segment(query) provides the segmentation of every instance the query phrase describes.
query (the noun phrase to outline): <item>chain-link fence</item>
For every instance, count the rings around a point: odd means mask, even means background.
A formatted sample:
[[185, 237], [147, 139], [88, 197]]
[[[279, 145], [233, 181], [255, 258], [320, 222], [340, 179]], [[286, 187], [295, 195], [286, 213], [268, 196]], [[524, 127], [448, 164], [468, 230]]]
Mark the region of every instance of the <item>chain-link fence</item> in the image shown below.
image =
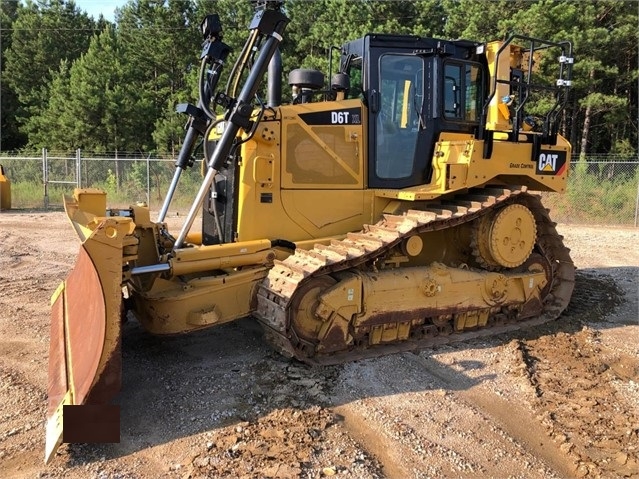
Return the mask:
[[[62, 195], [72, 193], [74, 187], [93, 187], [106, 190], [110, 207], [125, 207], [132, 203], [144, 201], [153, 209], [159, 209], [175, 171], [174, 158], [138, 153], [114, 153], [110, 155], [90, 153], [78, 150], [70, 153], [50, 152], [43, 150], [41, 154], [32, 156], [16, 155], [0, 156], [0, 163], [11, 181], [12, 207], [20, 209], [37, 208], [59, 208], [62, 204]], [[638, 225], [639, 199], [639, 159], [630, 160], [613, 156], [592, 156], [583, 161], [573, 158], [566, 194], [543, 193], [543, 202], [550, 210], [554, 220], [561, 223], [619, 225]], [[201, 181], [200, 169], [197, 165], [183, 174], [176, 194], [172, 203], [173, 208], [189, 208]]]
[[[63, 195], [71, 195], [74, 188], [99, 188], [107, 192], [110, 207], [126, 207], [132, 203], [145, 202], [153, 209], [159, 209], [175, 171], [175, 159], [151, 154], [133, 153], [113, 153], [109, 155], [78, 150], [74, 152], [51, 152], [43, 149], [40, 155], [12, 155], [0, 156], [0, 165], [4, 166], [6, 176], [11, 180], [12, 208], [24, 209], [39, 208], [61, 208]], [[196, 167], [182, 174], [180, 185], [173, 203], [176, 207], [189, 207], [201, 182], [200, 169]]]
[[566, 194], [542, 193], [544, 205], [551, 210], [553, 221], [570, 224], [629, 225], [639, 226], [639, 161], [624, 161], [617, 158], [594, 157], [581, 162], [576, 157], [571, 164]]

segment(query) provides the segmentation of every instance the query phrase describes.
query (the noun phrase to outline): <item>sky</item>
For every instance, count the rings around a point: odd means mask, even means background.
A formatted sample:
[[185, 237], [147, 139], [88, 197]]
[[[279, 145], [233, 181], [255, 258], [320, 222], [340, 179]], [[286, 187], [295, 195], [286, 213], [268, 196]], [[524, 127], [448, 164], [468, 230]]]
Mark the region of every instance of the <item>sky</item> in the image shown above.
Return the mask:
[[126, 4], [126, 0], [75, 0], [76, 5], [81, 9], [87, 12], [89, 16], [93, 16], [96, 21], [101, 12], [106, 20], [113, 21], [114, 19], [114, 9]]

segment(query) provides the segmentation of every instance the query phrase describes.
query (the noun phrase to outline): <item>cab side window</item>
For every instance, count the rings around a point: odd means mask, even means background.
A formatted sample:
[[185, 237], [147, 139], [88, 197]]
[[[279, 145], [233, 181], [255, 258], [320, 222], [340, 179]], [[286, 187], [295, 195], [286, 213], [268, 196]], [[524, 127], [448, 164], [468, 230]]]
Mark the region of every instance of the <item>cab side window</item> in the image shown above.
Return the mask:
[[474, 122], [478, 122], [481, 113], [483, 93], [482, 90], [482, 71], [479, 65], [470, 63], [446, 62], [444, 68], [444, 88], [443, 117], [447, 120], [453, 121]]
[[348, 98], [361, 99], [363, 96], [363, 86], [362, 63], [362, 57], [357, 57], [350, 61], [347, 73], [349, 77], [350, 81], [350, 88], [348, 92]]

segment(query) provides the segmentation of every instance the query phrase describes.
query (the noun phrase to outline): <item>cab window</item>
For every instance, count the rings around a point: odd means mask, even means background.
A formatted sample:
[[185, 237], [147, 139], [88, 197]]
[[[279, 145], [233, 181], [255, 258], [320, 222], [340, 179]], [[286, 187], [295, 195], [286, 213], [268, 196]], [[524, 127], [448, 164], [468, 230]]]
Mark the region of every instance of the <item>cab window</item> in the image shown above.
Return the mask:
[[385, 54], [380, 57], [379, 64], [380, 94], [380, 110], [377, 117], [376, 130], [376, 165], [375, 172], [378, 178], [387, 179], [396, 179], [410, 177], [413, 171], [413, 165], [423, 103], [423, 78], [424, 64], [421, 58], [413, 55]]
[[444, 91], [443, 114], [444, 118], [448, 120], [471, 122], [478, 122], [482, 106], [481, 102], [483, 97], [482, 86], [482, 71], [479, 65], [468, 63], [446, 62], [444, 68]]
[[350, 88], [348, 92], [348, 98], [362, 98], [363, 86], [362, 63], [362, 57], [353, 58], [350, 62], [347, 73], [349, 77], [350, 81]]

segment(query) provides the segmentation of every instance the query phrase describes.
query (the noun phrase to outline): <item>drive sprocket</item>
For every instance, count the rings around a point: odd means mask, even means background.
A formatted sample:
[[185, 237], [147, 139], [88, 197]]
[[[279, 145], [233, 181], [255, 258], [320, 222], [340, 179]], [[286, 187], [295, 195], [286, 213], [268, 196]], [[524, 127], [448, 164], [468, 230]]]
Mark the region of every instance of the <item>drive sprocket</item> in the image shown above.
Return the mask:
[[516, 203], [507, 206], [497, 211], [482, 217], [479, 221], [473, 233], [473, 254], [479, 264], [487, 269], [494, 270], [501, 268], [514, 268], [524, 264], [532, 252], [536, 241], [537, 231], [535, 219], [532, 213], [526, 206]]

